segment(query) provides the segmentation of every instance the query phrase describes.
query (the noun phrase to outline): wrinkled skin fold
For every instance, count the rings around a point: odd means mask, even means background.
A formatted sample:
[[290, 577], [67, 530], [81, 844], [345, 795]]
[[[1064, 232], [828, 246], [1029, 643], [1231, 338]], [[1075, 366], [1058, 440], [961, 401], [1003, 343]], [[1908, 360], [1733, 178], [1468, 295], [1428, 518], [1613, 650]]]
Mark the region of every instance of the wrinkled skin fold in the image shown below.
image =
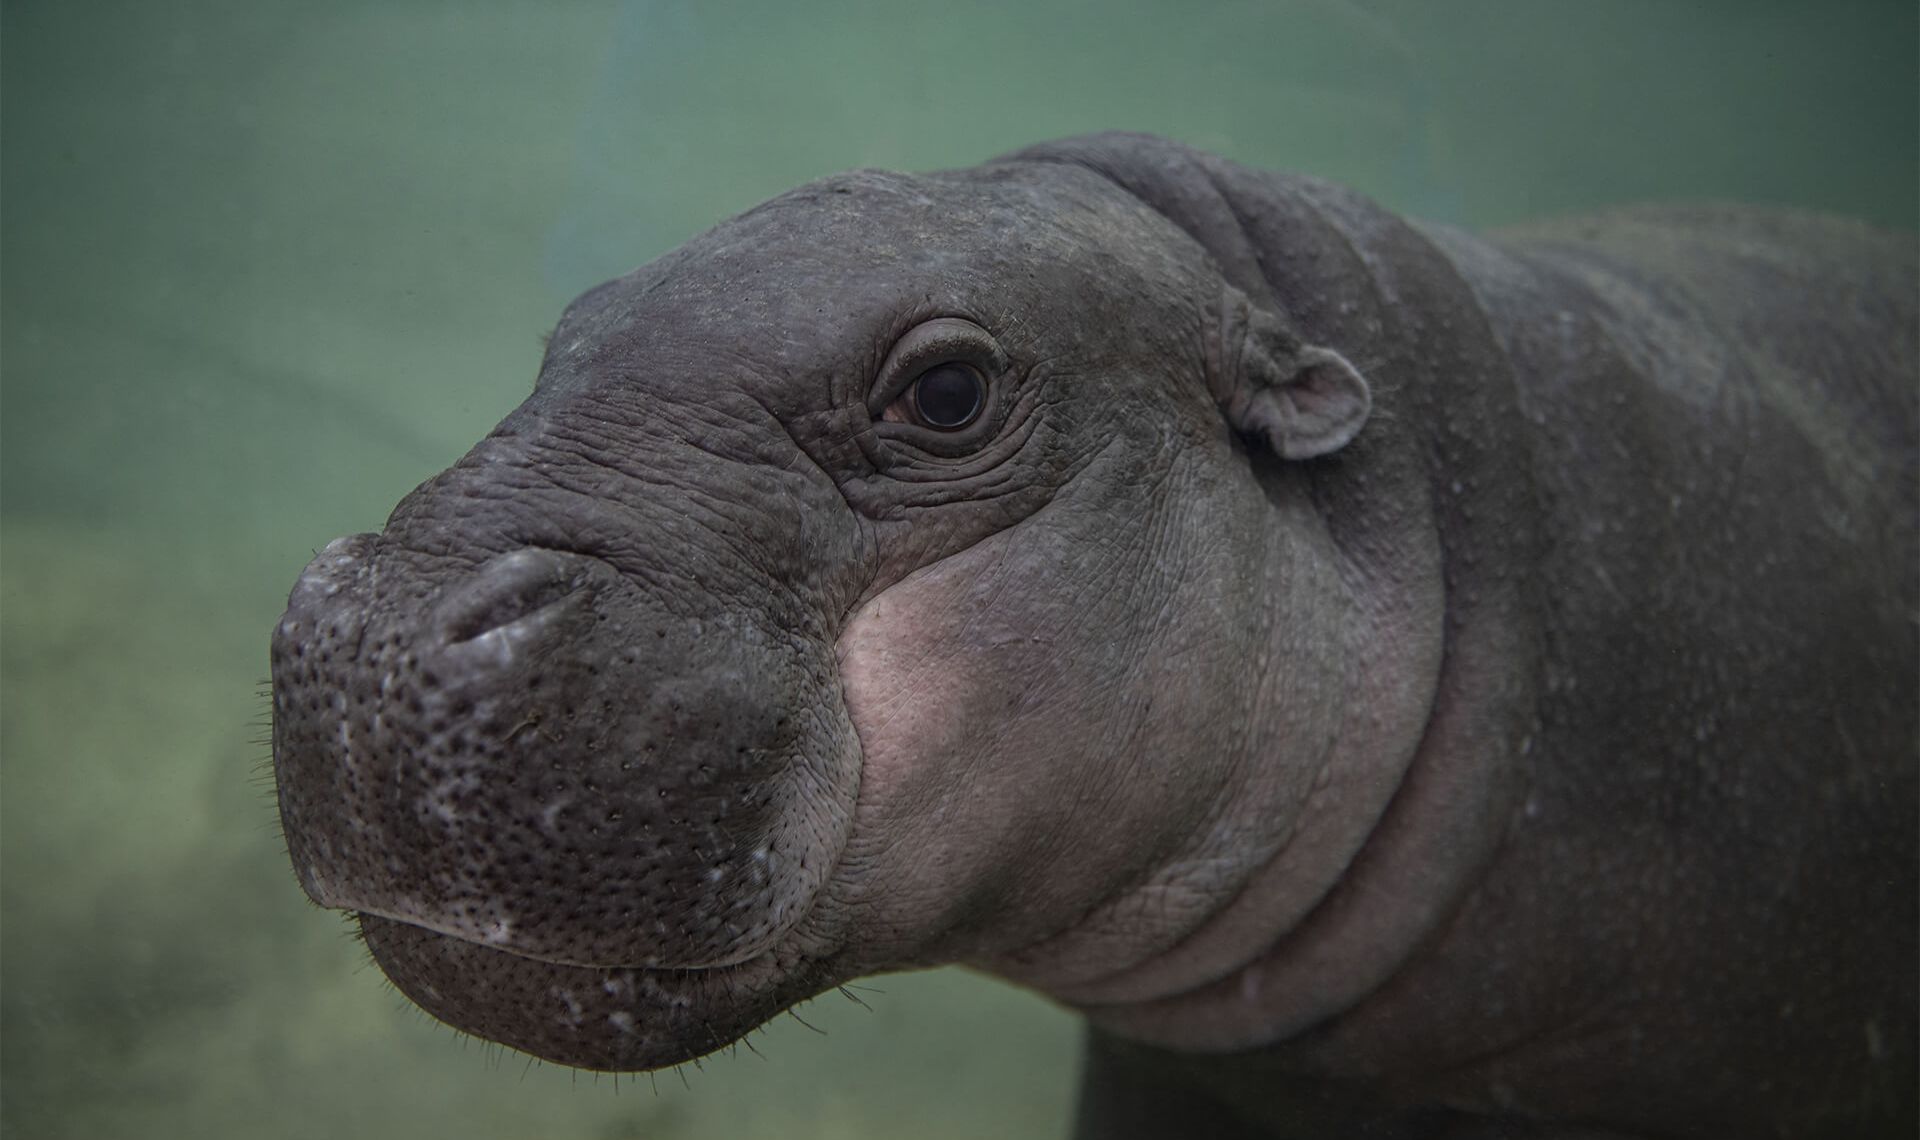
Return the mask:
[[554, 330], [535, 393], [459, 462], [403, 499], [380, 532], [337, 539], [301, 575], [272, 641], [275, 776], [293, 866], [313, 901], [356, 914], [376, 962], [409, 998], [451, 1025], [561, 1063], [614, 1071], [667, 1067], [727, 1045], [794, 1003], [862, 974], [955, 962], [996, 974], [1084, 1012], [1092, 1029], [1079, 1124], [1084, 1136], [1912, 1135], [1916, 1093], [1915, 699], [1916, 273], [1913, 242], [1833, 219], [1723, 207], [1641, 209], [1481, 237], [1409, 223], [1330, 183], [1251, 170], [1150, 136], [1099, 135], [1047, 144], [977, 167], [921, 176], [861, 170], [798, 188], [577, 299]]

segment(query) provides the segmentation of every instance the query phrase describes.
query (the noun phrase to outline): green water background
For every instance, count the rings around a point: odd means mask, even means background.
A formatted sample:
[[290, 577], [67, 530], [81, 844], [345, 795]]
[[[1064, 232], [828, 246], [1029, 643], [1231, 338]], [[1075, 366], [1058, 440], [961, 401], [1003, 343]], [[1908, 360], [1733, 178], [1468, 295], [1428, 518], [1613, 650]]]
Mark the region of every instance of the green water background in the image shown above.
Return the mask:
[[1070, 1108], [1076, 1028], [1036, 998], [954, 971], [879, 980], [864, 1009], [832, 995], [773, 1025], [746, 1051], [658, 1081], [582, 1076], [460, 1039], [404, 1006], [335, 919], [305, 903], [282, 856], [259, 739], [267, 635], [298, 569], [333, 534], [376, 528], [399, 495], [458, 455], [526, 393], [546, 330], [569, 296], [786, 187], [849, 166], [959, 166], [1046, 137], [1114, 126], [1162, 132], [1246, 161], [1341, 179], [1408, 213], [1476, 226], [1648, 197], [1723, 197], [1833, 210], [1912, 230], [1917, 218], [1915, 4], [1548, 0], [1045, 3], [59, 3], [9, 1], [0, 12], [0, 1129], [11, 1137], [930, 1137], [1059, 1135]]

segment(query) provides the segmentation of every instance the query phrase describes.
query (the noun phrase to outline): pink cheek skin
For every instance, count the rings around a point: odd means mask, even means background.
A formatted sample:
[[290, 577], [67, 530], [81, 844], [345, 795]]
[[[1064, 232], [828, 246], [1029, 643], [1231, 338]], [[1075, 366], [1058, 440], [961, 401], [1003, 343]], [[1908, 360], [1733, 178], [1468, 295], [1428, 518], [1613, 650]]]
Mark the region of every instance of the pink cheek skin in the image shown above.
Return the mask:
[[919, 570], [860, 607], [837, 643], [843, 697], [861, 746], [862, 768], [848, 863], [881, 870], [840, 885], [895, 942], [948, 960], [971, 951], [973, 932], [986, 930], [1003, 898], [1011, 845], [1019, 844], [1030, 795], [1045, 803], [1048, 788], [1024, 786], [1009, 794], [1001, 768], [1007, 761], [1009, 723], [999, 716], [1031, 639], [1005, 624], [1019, 618], [995, 603], [999, 540], [993, 539]]
[[937, 604], [943, 592], [925, 582], [909, 582], [888, 589], [856, 612], [837, 646], [844, 695], [863, 753], [860, 805], [915, 801], [934, 791], [939, 782], [925, 761], [947, 755], [960, 735], [961, 717], [966, 701], [967, 677], [951, 655]]
[[965, 555], [926, 567], [867, 602], [853, 615], [837, 646], [844, 697], [863, 755], [856, 823], [892, 827], [912, 819], [945, 816], [970, 781], [964, 754], [969, 737], [978, 737], [981, 719], [971, 715], [983, 698], [974, 656], [959, 648], [966, 640], [968, 607], [979, 572]]

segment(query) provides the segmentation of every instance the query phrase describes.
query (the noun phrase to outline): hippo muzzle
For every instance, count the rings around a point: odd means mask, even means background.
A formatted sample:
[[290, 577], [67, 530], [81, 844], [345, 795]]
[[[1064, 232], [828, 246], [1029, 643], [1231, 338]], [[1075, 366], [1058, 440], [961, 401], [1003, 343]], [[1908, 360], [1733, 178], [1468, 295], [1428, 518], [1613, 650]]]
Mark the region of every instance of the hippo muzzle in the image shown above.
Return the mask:
[[[485, 487], [462, 475], [431, 482], [403, 505], [386, 532], [335, 539], [304, 570], [273, 637], [274, 746], [281, 815], [299, 881], [315, 903], [355, 913], [379, 962], [404, 992], [453, 1024], [587, 1067], [640, 1068], [653, 1062], [671, 987], [712, 986], [712, 976], [768, 955], [808, 912], [845, 839], [858, 761], [849, 751], [828, 646], [767, 612], [774, 590], [730, 592], [676, 569], [645, 541], [602, 552], [539, 545], [541, 519], [517, 528], [510, 510], [481, 525], [465, 520], [494, 489], [508, 445], [485, 444]], [[698, 511], [682, 501], [657, 525], [634, 521], [633, 535], [657, 532]], [[702, 1022], [725, 1021], [725, 1002], [702, 1001]], [[558, 524], [574, 544], [587, 532], [577, 515]], [[774, 550], [783, 520], [770, 515], [761, 529]]]

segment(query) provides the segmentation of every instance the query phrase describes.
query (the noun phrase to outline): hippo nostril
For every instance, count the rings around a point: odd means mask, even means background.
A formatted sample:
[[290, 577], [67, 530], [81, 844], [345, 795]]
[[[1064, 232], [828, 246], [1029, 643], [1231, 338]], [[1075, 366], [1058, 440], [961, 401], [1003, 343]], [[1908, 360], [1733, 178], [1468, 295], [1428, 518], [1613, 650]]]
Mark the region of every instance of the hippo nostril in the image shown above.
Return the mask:
[[524, 548], [497, 557], [482, 565], [471, 578], [447, 590], [435, 605], [430, 625], [446, 645], [467, 641], [520, 620], [558, 602], [590, 591], [592, 559], [538, 548]]

